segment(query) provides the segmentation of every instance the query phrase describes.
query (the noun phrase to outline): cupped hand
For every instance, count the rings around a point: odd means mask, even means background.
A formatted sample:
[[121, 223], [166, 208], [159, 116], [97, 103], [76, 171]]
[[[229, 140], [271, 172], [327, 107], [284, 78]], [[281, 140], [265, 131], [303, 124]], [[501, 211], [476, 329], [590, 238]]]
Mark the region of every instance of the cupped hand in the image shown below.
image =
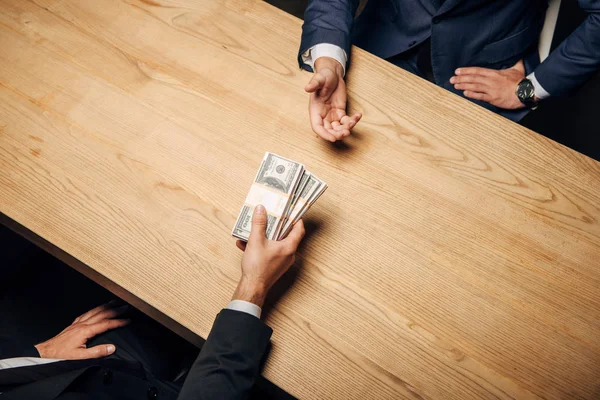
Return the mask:
[[358, 122], [362, 116], [359, 112], [350, 117], [346, 113], [347, 94], [346, 87], [343, 77], [343, 69], [340, 63], [332, 58], [324, 57], [319, 57], [315, 63], [315, 73], [305, 88], [306, 92], [310, 93], [309, 108], [309, 115], [312, 129], [317, 134], [324, 139], [333, 142], [340, 140], [350, 135], [350, 131]]

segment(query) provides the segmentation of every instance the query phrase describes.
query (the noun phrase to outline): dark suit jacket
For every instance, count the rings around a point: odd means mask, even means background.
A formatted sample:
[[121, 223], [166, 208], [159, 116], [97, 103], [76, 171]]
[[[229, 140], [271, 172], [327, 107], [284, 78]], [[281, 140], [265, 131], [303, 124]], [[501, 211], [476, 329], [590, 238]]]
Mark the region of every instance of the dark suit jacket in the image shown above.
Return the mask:
[[[179, 389], [176, 385], [156, 380], [138, 365], [120, 360], [99, 359], [99, 360], [65, 361], [48, 364], [0, 370], [0, 399], [5, 400], [20, 399], [37, 400], [63, 399], [82, 400], [112, 398], [175, 398]], [[208, 338], [186, 379], [178, 399], [182, 400], [227, 399], [245, 399], [258, 378], [260, 363], [267, 350], [272, 330], [259, 319], [246, 313], [225, 309], [218, 314]], [[36, 351], [18, 344], [12, 343], [11, 347], [3, 346], [0, 350], [0, 357], [34, 356]], [[15, 349], [20, 349], [22, 354], [16, 354]]]
[[[587, 20], [556, 49], [541, 65], [536, 47], [544, 20], [548, 0], [444, 0], [373, 0], [369, 0], [361, 15], [354, 21], [359, 0], [311, 0], [306, 10], [299, 56], [300, 67], [311, 70], [302, 61], [301, 54], [318, 43], [329, 43], [342, 47], [350, 56], [350, 45], [354, 44], [382, 58], [387, 58], [409, 51], [430, 37], [433, 74], [437, 84], [460, 95], [448, 81], [457, 67], [474, 66], [501, 69], [514, 65], [519, 59], [524, 58], [527, 75], [534, 70], [538, 82], [552, 95], [562, 95], [578, 87], [594, 74], [600, 65], [600, 0], [579, 0], [579, 5], [589, 13]], [[511, 113], [494, 107], [483, 102], [476, 103], [511, 118]]]

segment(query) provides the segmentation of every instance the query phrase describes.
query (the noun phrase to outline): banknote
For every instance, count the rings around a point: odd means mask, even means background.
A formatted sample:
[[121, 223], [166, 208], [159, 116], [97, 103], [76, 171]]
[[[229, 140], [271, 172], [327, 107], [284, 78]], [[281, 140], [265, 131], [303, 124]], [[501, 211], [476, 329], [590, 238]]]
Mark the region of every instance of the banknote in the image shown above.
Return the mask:
[[287, 211], [285, 217], [283, 221], [283, 225], [284, 227], [300, 196], [301, 192], [302, 192], [309, 181], [311, 173], [305, 170], [296, 190], [293, 195]]
[[232, 235], [238, 239], [248, 241], [251, 227], [252, 215], [256, 206], [262, 204], [267, 212], [267, 224], [266, 235], [268, 239], [275, 240], [283, 228], [284, 221], [288, 213], [292, 199], [304, 174], [304, 166], [300, 163], [288, 159], [272, 153], [266, 153], [264, 157], [232, 231]]
[[294, 224], [301, 218], [323, 193], [327, 188], [327, 184], [315, 175], [311, 173], [306, 184], [300, 194], [292, 210], [286, 219], [285, 224], [278, 236], [278, 240], [284, 239], [289, 233]]

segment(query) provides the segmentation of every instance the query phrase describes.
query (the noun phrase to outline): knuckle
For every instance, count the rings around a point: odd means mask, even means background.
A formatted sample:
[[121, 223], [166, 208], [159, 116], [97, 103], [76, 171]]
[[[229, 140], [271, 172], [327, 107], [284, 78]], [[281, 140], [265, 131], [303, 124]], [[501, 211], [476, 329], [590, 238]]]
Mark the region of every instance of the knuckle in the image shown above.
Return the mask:
[[91, 326], [87, 325], [83, 327], [82, 327], [80, 331], [83, 335], [88, 336], [88, 337], [93, 335], [94, 333], [94, 332]]

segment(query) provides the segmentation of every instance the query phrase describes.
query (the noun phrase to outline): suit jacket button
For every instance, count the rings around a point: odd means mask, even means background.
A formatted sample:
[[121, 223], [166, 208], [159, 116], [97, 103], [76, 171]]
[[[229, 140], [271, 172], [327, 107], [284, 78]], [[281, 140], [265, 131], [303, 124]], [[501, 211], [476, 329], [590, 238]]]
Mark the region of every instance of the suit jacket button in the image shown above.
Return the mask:
[[434, 23], [432, 24], [437, 24], [441, 22], [441, 18], [437, 17], [434, 17], [432, 21]]
[[103, 379], [103, 383], [106, 385], [108, 385], [112, 383], [113, 379], [113, 373], [111, 370], [107, 370], [104, 372]]
[[416, 41], [413, 41], [409, 43], [409, 47], [411, 47], [415, 45], [416, 43]]
[[150, 387], [147, 392], [147, 398], [150, 400], [154, 400], [158, 398], [158, 391], [156, 387]]

